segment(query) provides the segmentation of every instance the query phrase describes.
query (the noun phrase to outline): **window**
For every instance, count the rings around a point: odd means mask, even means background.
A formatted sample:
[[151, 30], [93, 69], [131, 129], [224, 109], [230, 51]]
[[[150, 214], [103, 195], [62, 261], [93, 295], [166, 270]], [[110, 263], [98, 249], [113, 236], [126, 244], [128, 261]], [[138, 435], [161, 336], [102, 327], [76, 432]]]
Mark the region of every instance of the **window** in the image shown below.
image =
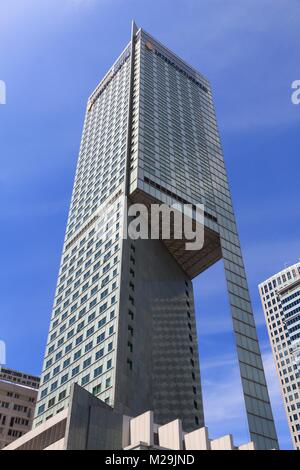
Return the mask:
[[128, 325], [128, 330], [131, 334], [133, 337], [133, 327], [130, 325]]
[[45, 365], [46, 368], [50, 367], [52, 364], [52, 358], [48, 360]]
[[77, 366], [74, 368], [73, 367], [72, 373], [72, 377], [73, 377], [79, 373], [79, 365]]
[[81, 354], [81, 349], [77, 351], [74, 355], [74, 361], [75, 361], [80, 358]]
[[134, 314], [129, 308], [128, 313], [128, 314], [131, 318], [133, 321], [134, 315]]
[[90, 365], [91, 363], [91, 357], [87, 358], [83, 363], [83, 369], [84, 369]]
[[44, 403], [43, 405], [40, 405], [38, 409], [38, 415], [44, 412], [45, 408], [45, 407]]
[[101, 366], [97, 367], [94, 371], [94, 378], [95, 378], [100, 375], [101, 375], [103, 370], [103, 366]]
[[58, 400], [59, 401], [65, 398], [66, 396], [66, 390], [63, 390], [63, 391], [59, 393]]
[[95, 359], [97, 360], [103, 356], [104, 354], [104, 350], [103, 348], [101, 349], [100, 350], [96, 352]]
[[101, 391], [101, 384], [98, 384], [98, 385], [94, 387], [92, 392], [94, 396], [95, 395], [98, 395]]
[[74, 330], [73, 329], [69, 331], [67, 335], [67, 339], [70, 339], [74, 334]]
[[56, 380], [55, 382], [51, 384], [51, 391], [54, 391], [57, 387], [58, 383]]
[[86, 312], [86, 308], [85, 307], [79, 311], [78, 318], [82, 318]]
[[98, 344], [104, 341], [105, 337], [105, 332], [104, 332], [98, 336], [97, 339], [97, 344]]
[[66, 359], [63, 363], [63, 368], [66, 368], [70, 363], [70, 358]]
[[61, 385], [65, 383], [68, 379], [68, 373], [64, 375], [61, 377]]
[[52, 407], [55, 403], [55, 397], [53, 397], [53, 398], [49, 400], [48, 404], [48, 408]]
[[62, 351], [61, 351], [57, 353], [55, 357], [55, 360], [58, 361], [62, 356]]
[[90, 316], [89, 314], [88, 321], [89, 322], [91, 322], [95, 317], [95, 312], [93, 312]]
[[103, 312], [107, 309], [107, 303], [106, 303], [102, 305], [99, 310], [101, 314]]
[[88, 373], [87, 375], [83, 377], [81, 383], [82, 385], [86, 385], [89, 381], [89, 377], [90, 377]]
[[76, 340], [76, 345], [80, 344], [82, 342], [83, 338], [82, 334], [81, 336], [79, 336]]
[[94, 331], [94, 327], [92, 327], [88, 329], [86, 335], [86, 337], [88, 337], [92, 335]]

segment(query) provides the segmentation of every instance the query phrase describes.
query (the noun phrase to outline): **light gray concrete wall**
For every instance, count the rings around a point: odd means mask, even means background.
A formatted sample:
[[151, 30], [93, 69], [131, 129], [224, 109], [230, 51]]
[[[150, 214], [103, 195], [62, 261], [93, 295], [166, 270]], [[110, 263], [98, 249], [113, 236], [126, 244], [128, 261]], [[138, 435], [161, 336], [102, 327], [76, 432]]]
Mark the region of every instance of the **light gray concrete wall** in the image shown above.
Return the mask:
[[71, 394], [71, 399], [70, 410], [67, 423], [65, 439], [65, 448], [68, 450], [94, 450], [101, 449], [105, 450], [118, 449], [122, 449], [122, 431], [123, 417], [115, 413], [112, 408], [76, 384], [74, 384]]

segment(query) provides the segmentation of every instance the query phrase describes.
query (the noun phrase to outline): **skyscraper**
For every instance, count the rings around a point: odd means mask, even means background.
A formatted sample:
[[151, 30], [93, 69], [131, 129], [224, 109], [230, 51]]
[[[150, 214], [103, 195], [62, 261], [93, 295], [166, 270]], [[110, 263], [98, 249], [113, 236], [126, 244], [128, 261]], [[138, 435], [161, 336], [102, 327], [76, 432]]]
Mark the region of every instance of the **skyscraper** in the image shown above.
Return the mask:
[[[67, 406], [71, 383], [77, 382], [120, 412], [134, 416], [153, 409], [156, 423], [163, 424], [177, 418], [182, 419], [184, 430], [190, 431], [204, 424], [194, 307], [192, 279], [223, 257], [250, 434], [257, 448], [276, 448], [278, 444], [272, 415], [231, 200], [216, 122], [209, 82], [204, 77], [144, 31], [133, 24], [130, 42], [89, 98], [87, 108], [75, 180], [45, 356], [35, 424], [41, 423]], [[125, 196], [129, 204], [140, 203], [150, 207], [152, 203], [205, 205], [205, 240], [202, 250], [186, 251], [184, 240], [139, 239], [133, 240], [124, 238]], [[104, 224], [98, 210], [108, 207]]]
[[277, 371], [291, 435], [294, 448], [300, 450], [300, 384], [299, 357], [300, 335], [300, 261], [274, 275], [259, 285], [259, 290], [262, 304], [268, 329], [270, 341]]

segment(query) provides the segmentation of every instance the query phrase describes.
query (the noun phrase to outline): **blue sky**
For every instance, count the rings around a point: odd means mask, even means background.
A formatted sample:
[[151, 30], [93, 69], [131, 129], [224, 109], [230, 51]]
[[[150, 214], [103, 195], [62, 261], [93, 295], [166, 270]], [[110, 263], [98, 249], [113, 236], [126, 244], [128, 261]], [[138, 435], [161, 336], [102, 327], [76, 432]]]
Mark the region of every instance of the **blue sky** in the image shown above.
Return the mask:
[[[291, 104], [291, 83], [300, 77], [299, 46], [300, 0], [59, 0], [3, 0], [1, 4], [0, 27], [0, 79], [7, 83], [7, 104], [0, 107], [0, 139], [1, 257], [0, 338], [7, 342], [7, 366], [34, 373], [40, 372], [63, 240], [87, 97], [129, 40], [131, 19], [135, 17], [136, 22], [209, 78], [213, 87], [218, 120], [257, 323], [277, 428], [282, 448], [290, 448], [291, 444], [276, 377], [256, 284], [288, 264], [296, 262], [300, 257], [299, 242], [299, 140], [300, 106]], [[232, 431], [237, 443], [248, 439], [225, 288], [221, 262], [195, 281], [198, 328], [206, 420], [212, 438]]]

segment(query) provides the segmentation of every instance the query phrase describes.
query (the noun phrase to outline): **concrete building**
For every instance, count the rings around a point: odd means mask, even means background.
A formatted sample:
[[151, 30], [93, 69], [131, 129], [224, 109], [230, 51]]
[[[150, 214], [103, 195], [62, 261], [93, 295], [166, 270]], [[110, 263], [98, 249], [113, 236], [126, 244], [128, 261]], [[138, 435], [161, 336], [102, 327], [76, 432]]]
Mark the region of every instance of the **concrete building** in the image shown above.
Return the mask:
[[215, 439], [210, 439], [206, 427], [199, 428], [189, 433], [183, 432], [181, 419], [177, 419], [160, 426], [154, 423], [153, 412], [148, 411], [136, 417], [132, 417], [119, 414], [109, 406], [76, 384], [72, 386], [69, 408], [62, 411], [5, 448], [5, 450], [119, 450], [227, 450], [255, 450], [254, 443], [250, 442], [238, 446], [234, 445], [232, 436], [228, 435]]
[[37, 395], [37, 391], [39, 384], [39, 378], [14, 370], [2, 367], [0, 370], [0, 450], [16, 439], [28, 432], [32, 427], [33, 418]]
[[[256, 331], [215, 116], [210, 86], [207, 79], [143, 30], [133, 24], [130, 42], [88, 99], [77, 168], [46, 349], [34, 426], [42, 425], [69, 406], [72, 383], [77, 383], [99, 398], [121, 415], [137, 416], [151, 409], [159, 426], [180, 418], [185, 433], [204, 426], [192, 279], [223, 257], [250, 436], [258, 449], [276, 448], [278, 444]], [[127, 239], [124, 235], [128, 215], [125, 209], [125, 198], [129, 205], [141, 203], [148, 207], [154, 203], [177, 204], [191, 204], [195, 213], [196, 204], [204, 204], [204, 247], [200, 250], [186, 251], [184, 239]], [[105, 217], [100, 211], [106, 206]]]
[[259, 284], [259, 291], [268, 329], [269, 337], [275, 362], [290, 431], [294, 448], [300, 450], [300, 386], [299, 353], [300, 323], [300, 261], [292, 266], [288, 267]]

